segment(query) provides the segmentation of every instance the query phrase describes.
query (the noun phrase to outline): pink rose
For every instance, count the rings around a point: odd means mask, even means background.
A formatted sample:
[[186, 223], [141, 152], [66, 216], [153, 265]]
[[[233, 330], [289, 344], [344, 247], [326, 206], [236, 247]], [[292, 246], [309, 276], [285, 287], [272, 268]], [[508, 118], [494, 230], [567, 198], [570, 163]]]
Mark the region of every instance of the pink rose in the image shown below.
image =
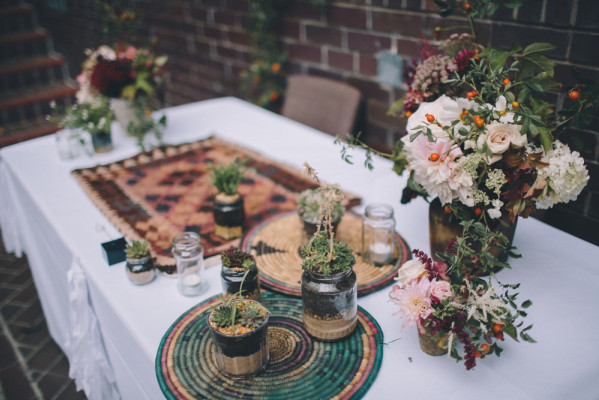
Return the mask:
[[450, 284], [446, 281], [441, 281], [433, 280], [431, 283], [430, 294], [432, 299], [435, 303], [439, 303], [443, 300], [447, 298], [452, 297], [453, 293], [452, 293]]

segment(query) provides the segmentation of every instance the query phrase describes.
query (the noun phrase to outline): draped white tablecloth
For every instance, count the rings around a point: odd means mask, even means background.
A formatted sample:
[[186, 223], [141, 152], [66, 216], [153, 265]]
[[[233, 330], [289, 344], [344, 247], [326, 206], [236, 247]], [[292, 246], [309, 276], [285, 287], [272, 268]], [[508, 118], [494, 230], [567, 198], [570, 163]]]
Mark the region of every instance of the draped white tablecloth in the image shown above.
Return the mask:
[[[125, 275], [123, 262], [109, 268], [104, 260], [100, 243], [121, 235], [92, 203], [69, 173], [72, 169], [111, 162], [134, 155], [138, 151], [132, 138], [124, 138], [114, 125], [115, 151], [65, 162], [58, 159], [54, 137], [50, 136], [0, 149], [0, 225], [6, 248], [18, 254], [26, 252], [51, 335], [69, 357], [71, 375], [91, 399], [163, 399], [154, 371], [155, 356], [162, 336], [181, 314], [202, 300], [220, 292], [219, 267], [208, 268], [209, 290], [198, 298], [187, 298], [178, 293], [175, 280], [159, 276], [152, 284], [139, 287], [131, 284]], [[401, 330], [401, 320], [392, 314], [397, 310], [388, 300], [386, 289], [359, 299], [359, 304], [375, 317], [382, 328], [386, 342], [381, 371], [366, 395], [367, 399], [595, 399], [599, 398], [599, 355], [597, 340], [599, 329], [599, 248], [533, 219], [519, 219], [514, 241], [524, 258], [512, 261], [513, 269], [501, 271], [497, 276], [505, 283], [521, 282], [521, 300], [533, 299], [527, 322], [535, 324], [531, 334], [539, 343], [516, 343], [507, 337], [501, 358], [491, 356], [481, 360], [472, 372], [448, 357], [430, 357], [420, 351], [415, 329]], [[168, 126], [163, 139], [172, 144], [194, 141], [215, 134], [298, 168], [307, 160], [326, 181], [340, 183], [344, 189], [362, 196], [364, 204], [380, 201], [391, 204], [394, 208], [398, 231], [411, 247], [428, 251], [428, 206], [421, 198], [405, 206], [398, 203], [406, 178], [394, 175], [387, 160], [375, 159], [375, 171], [363, 167], [363, 153], [356, 151], [354, 166], [341, 161], [339, 146], [334, 145], [332, 137], [234, 98], [221, 98], [167, 109]]]

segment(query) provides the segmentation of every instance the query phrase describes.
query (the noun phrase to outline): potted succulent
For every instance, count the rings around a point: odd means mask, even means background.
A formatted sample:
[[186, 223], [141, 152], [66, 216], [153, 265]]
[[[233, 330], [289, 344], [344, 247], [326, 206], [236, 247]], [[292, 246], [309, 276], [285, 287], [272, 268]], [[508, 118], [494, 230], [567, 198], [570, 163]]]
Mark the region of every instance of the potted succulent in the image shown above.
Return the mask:
[[155, 270], [153, 260], [151, 256], [149, 244], [145, 240], [137, 241], [133, 240], [131, 244], [127, 244], [125, 248], [126, 258], [126, 273], [131, 282], [137, 285], [143, 285], [149, 283], [155, 279]]
[[[319, 225], [316, 233], [308, 243], [300, 249], [303, 260], [302, 267], [303, 271], [301, 280], [303, 315], [303, 324], [308, 333], [317, 339], [330, 341], [340, 339], [349, 335], [354, 331], [357, 321], [357, 279], [352, 267], [357, 263], [352, 249], [344, 243], [334, 240], [331, 216], [335, 201], [340, 201], [343, 195], [337, 185], [321, 184], [320, 189], [323, 193], [323, 204], [321, 216], [323, 223], [323, 231]], [[318, 180], [313, 170], [307, 165], [307, 171], [314, 179]]]
[[213, 185], [218, 191], [215, 197], [213, 206], [214, 218], [214, 234], [226, 240], [242, 236], [243, 226], [245, 217], [243, 197], [238, 192], [238, 186], [244, 174], [247, 170], [243, 161], [236, 160], [226, 165], [212, 165], [208, 167], [211, 172], [211, 176]]
[[[300, 193], [297, 200], [298, 204], [297, 211], [302, 222], [304, 231], [307, 238], [306, 241], [313, 237], [317, 230], [318, 225], [323, 222], [320, 216], [322, 212], [321, 208], [323, 204], [323, 195], [321, 191], [316, 189], [306, 189]], [[333, 201], [333, 208], [331, 213], [333, 229], [335, 233], [339, 223], [343, 216], [343, 207], [340, 201]]]
[[254, 256], [239, 249], [230, 249], [220, 253], [222, 266], [221, 273], [221, 280], [224, 294], [226, 298], [230, 297], [239, 292], [243, 297], [259, 301], [260, 299], [260, 290], [258, 270]]
[[[214, 308], [207, 316], [207, 320], [215, 348], [217, 364], [222, 373], [231, 377], [250, 377], [255, 375], [265, 368], [270, 359], [267, 330], [270, 313], [266, 308], [257, 301], [243, 298], [240, 289], [238, 293], [230, 297]], [[247, 270], [244, 277], [250, 272]]]

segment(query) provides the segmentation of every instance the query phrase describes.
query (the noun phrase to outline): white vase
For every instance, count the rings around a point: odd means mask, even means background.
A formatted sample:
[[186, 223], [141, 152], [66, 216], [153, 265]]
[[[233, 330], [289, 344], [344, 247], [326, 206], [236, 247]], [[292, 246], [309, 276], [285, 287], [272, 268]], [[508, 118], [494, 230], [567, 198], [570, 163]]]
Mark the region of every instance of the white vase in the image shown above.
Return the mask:
[[110, 101], [111, 108], [114, 112], [115, 119], [116, 119], [120, 126], [121, 130], [125, 135], [129, 135], [127, 129], [129, 123], [133, 122], [137, 124], [141, 123], [139, 116], [137, 113], [135, 105], [133, 100], [127, 99], [115, 98], [111, 98]]

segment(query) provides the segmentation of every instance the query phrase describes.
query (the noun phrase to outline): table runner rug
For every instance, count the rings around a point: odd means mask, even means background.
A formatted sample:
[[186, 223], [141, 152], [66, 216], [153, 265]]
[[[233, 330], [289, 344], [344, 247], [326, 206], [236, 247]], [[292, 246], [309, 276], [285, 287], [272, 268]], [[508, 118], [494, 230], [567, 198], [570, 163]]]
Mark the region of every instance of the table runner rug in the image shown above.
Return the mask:
[[[252, 170], [247, 173], [239, 186], [239, 192], [244, 198], [246, 219], [244, 225], [244, 232], [268, 217], [282, 211], [296, 209], [298, 193], [306, 189], [316, 187], [316, 183], [296, 169], [270, 159], [251, 150], [214, 136], [197, 142], [173, 146], [163, 146], [117, 162], [71, 171], [74, 177], [95, 204], [125, 237], [131, 240], [145, 239], [150, 245], [159, 266], [173, 266], [175, 262], [171, 255], [172, 238], [183, 231], [193, 231], [201, 236], [205, 258], [214, 255], [228, 248], [238, 246], [239, 239], [225, 240], [214, 235], [212, 206], [215, 193], [207, 167], [212, 163], [221, 164], [231, 163], [235, 158], [247, 159], [247, 164]], [[349, 207], [357, 205], [361, 202], [358, 197], [345, 193], [345, 205]]]
[[371, 386], [380, 370], [383, 354], [383, 334], [376, 320], [362, 308], [358, 307], [358, 323], [353, 335], [336, 342], [324, 342], [312, 339], [303, 327], [301, 299], [267, 291], [261, 293], [261, 301], [271, 312], [268, 330], [270, 360], [265, 370], [255, 377], [247, 379], [231, 379], [220, 373], [217, 367], [213, 342], [206, 321], [207, 312], [220, 302], [218, 295], [206, 300], [183, 314], [165, 333], [158, 349], [155, 364], [157, 378], [162, 391], [167, 399], [258, 399], [361, 399]]

